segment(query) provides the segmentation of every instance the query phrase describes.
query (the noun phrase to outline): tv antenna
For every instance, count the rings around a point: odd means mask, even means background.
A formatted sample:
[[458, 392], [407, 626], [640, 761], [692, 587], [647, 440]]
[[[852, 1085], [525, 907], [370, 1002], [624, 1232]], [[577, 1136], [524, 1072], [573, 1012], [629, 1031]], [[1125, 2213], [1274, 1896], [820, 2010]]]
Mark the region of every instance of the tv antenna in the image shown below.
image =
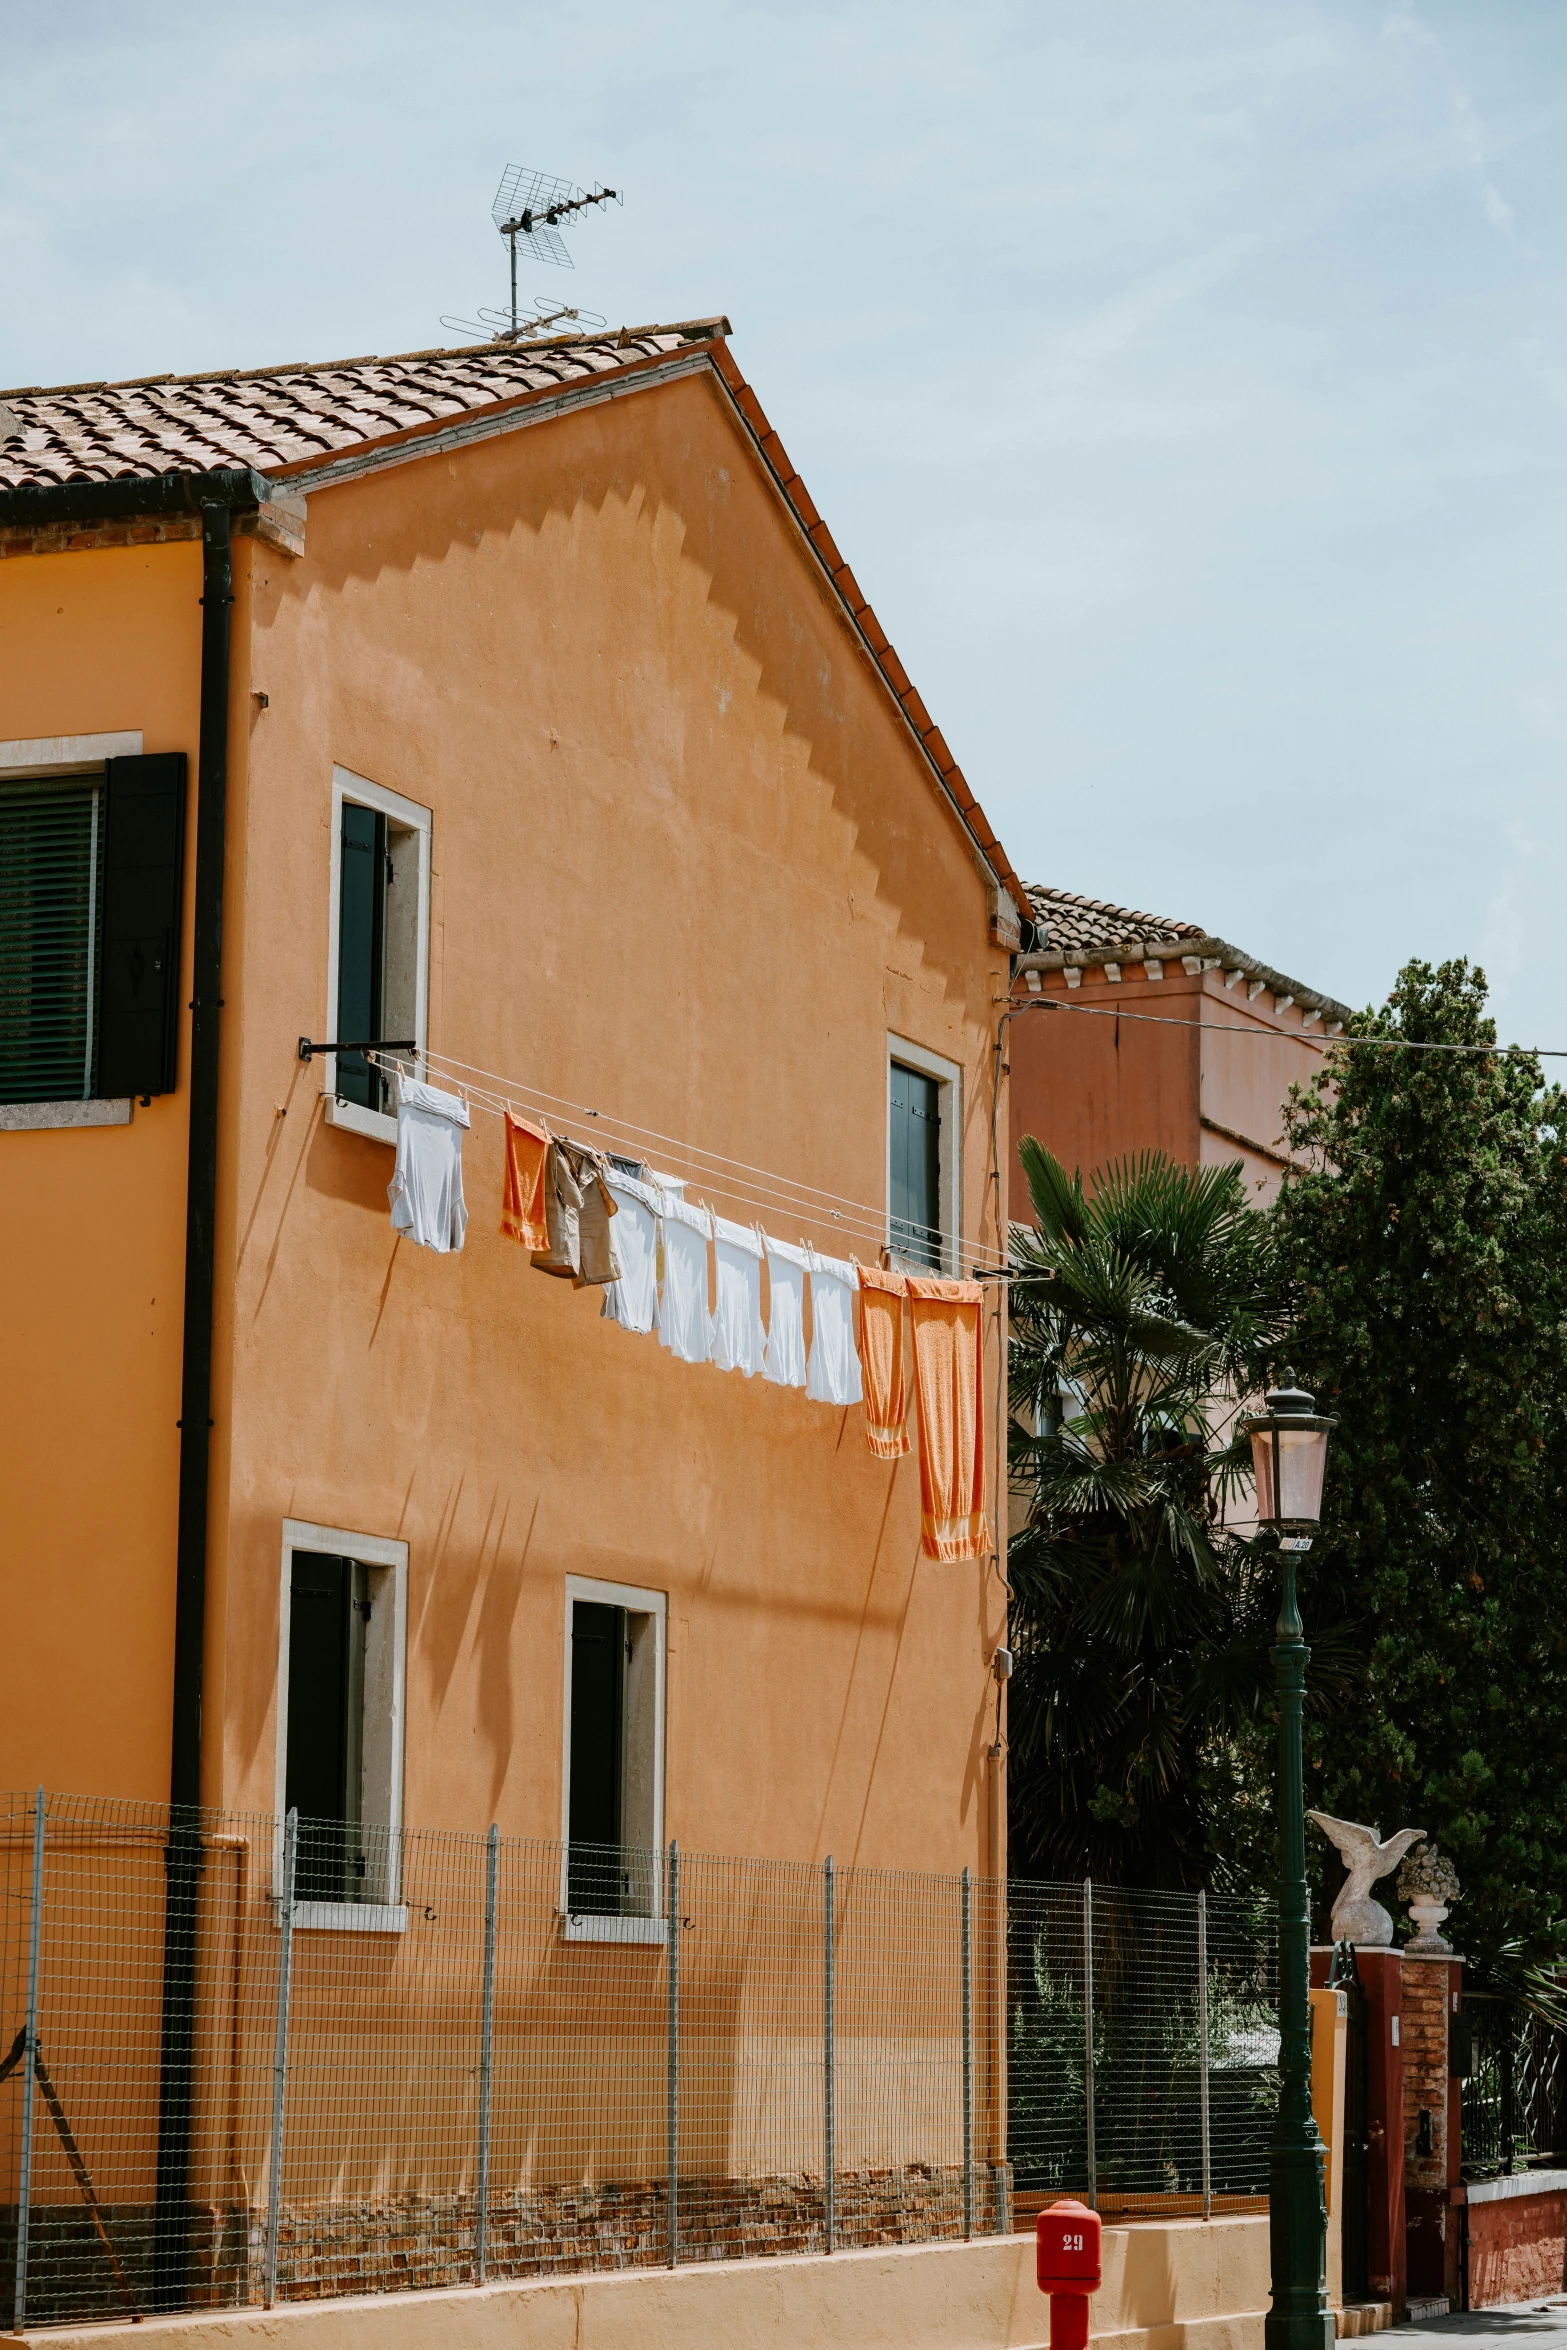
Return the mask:
[[514, 342], [539, 335], [563, 319], [603, 328], [604, 318], [563, 304], [553, 306], [544, 298], [537, 299], [531, 309], [519, 308], [517, 274], [519, 242], [528, 257], [558, 267], [575, 267], [557, 225], [575, 214], [610, 203], [623, 204], [623, 193], [600, 184], [586, 190], [570, 182], [521, 166], [509, 166], [504, 172], [492, 206], [492, 218], [509, 247], [510, 281], [509, 314], [481, 308], [478, 323], [443, 317], [442, 324], [458, 331], [475, 332], [488, 339]]

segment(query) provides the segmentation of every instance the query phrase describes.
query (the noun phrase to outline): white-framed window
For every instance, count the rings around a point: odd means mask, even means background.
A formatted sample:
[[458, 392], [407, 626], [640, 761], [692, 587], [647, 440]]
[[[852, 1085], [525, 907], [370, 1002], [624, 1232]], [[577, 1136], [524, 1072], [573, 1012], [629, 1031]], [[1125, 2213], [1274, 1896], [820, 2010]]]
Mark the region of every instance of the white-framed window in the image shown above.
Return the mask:
[[904, 1038], [889, 1033], [887, 1115], [888, 1248], [895, 1262], [909, 1270], [954, 1274], [961, 1269], [961, 1159], [962, 1119], [960, 1065]]
[[658, 1942], [664, 1938], [662, 1853], [667, 1599], [663, 1592], [568, 1575], [565, 1592], [565, 1686], [560, 1907], [567, 1939]]
[[301, 1814], [295, 1864], [295, 1923], [298, 1927], [401, 1932], [408, 1918], [400, 1897], [408, 1545], [398, 1540], [285, 1518], [282, 1537], [278, 1682], [274, 1891], [280, 1899], [284, 1880], [283, 1821], [289, 1808]]
[[[326, 1037], [347, 1042], [412, 1040], [422, 1055], [427, 1037], [432, 812], [336, 765], [332, 777], [332, 832]], [[387, 1071], [357, 1055], [326, 1055], [323, 1066], [328, 1121], [396, 1145], [396, 1123]]]

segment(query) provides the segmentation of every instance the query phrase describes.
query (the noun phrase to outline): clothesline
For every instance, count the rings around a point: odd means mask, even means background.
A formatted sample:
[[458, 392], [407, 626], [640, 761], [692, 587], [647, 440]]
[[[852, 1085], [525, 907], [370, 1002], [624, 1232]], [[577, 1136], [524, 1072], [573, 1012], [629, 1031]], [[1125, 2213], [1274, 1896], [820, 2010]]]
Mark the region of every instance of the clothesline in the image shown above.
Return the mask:
[[[630, 1120], [617, 1120], [596, 1108], [441, 1053], [427, 1051], [419, 1056], [424, 1066], [458, 1088], [476, 1107], [500, 1119], [511, 1110], [530, 1109], [553, 1128], [566, 1124], [556, 1113], [592, 1121], [594, 1143], [647, 1164], [648, 1145], [657, 1145], [678, 1164], [670, 1171], [690, 1182], [709, 1185], [722, 1196], [762, 1217], [797, 1217], [831, 1230], [840, 1244], [858, 1244], [875, 1257], [888, 1243], [888, 1218], [873, 1205], [803, 1183], [777, 1171], [729, 1157]], [[965, 1260], [961, 1236], [929, 1227], [943, 1263]], [[1007, 1264], [989, 1252], [975, 1251], [963, 1269], [978, 1277], [1005, 1272]], [[398, 1055], [369, 1052], [364, 1057], [391, 1073], [401, 1066]]]
[[[397, 1156], [388, 1194], [394, 1231], [445, 1257], [462, 1250], [468, 1225], [462, 1142], [475, 1106], [504, 1118], [499, 1231], [528, 1252], [534, 1271], [601, 1293], [600, 1317], [683, 1361], [803, 1390], [816, 1402], [843, 1407], [863, 1403], [863, 1431], [871, 1454], [894, 1460], [909, 1452], [904, 1356], [905, 1308], [911, 1329], [919, 1442], [921, 1548], [934, 1559], [955, 1560], [988, 1557], [982, 1399], [983, 1291], [978, 1281], [920, 1276], [847, 1261], [778, 1240], [683, 1199], [681, 1180], [612, 1156], [488, 1098], [483, 1085], [444, 1091], [371, 1047], [362, 1048], [396, 1071]], [[770, 1310], [764, 1326], [761, 1281], [764, 1261], [770, 1269]], [[810, 1290], [811, 1334], [805, 1339], [806, 1282]]]

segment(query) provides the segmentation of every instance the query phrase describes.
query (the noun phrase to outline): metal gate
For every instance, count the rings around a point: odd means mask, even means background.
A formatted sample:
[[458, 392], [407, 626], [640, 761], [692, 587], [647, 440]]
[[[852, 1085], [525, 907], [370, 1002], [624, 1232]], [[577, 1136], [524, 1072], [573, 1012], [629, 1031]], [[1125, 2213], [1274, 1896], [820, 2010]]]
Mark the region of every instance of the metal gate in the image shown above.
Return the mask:
[[1353, 1943], [1340, 1941], [1334, 1948], [1327, 1985], [1345, 1993], [1347, 2006], [1346, 2064], [1341, 2229], [1344, 2303], [1362, 2302], [1369, 2298], [1369, 2099], [1366, 2000]]

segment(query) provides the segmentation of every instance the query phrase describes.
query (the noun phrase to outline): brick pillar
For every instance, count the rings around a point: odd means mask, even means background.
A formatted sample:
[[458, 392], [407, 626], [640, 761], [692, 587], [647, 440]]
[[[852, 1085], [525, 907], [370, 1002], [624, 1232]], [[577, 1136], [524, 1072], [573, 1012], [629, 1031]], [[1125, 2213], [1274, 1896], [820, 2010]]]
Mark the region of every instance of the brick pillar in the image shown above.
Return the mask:
[[1411, 2298], [1424, 2301], [1446, 2293], [1446, 2233], [1449, 2119], [1448, 2068], [1448, 1963], [1444, 1958], [1405, 1953], [1401, 1959], [1403, 2027], [1403, 2129], [1408, 2288]]

